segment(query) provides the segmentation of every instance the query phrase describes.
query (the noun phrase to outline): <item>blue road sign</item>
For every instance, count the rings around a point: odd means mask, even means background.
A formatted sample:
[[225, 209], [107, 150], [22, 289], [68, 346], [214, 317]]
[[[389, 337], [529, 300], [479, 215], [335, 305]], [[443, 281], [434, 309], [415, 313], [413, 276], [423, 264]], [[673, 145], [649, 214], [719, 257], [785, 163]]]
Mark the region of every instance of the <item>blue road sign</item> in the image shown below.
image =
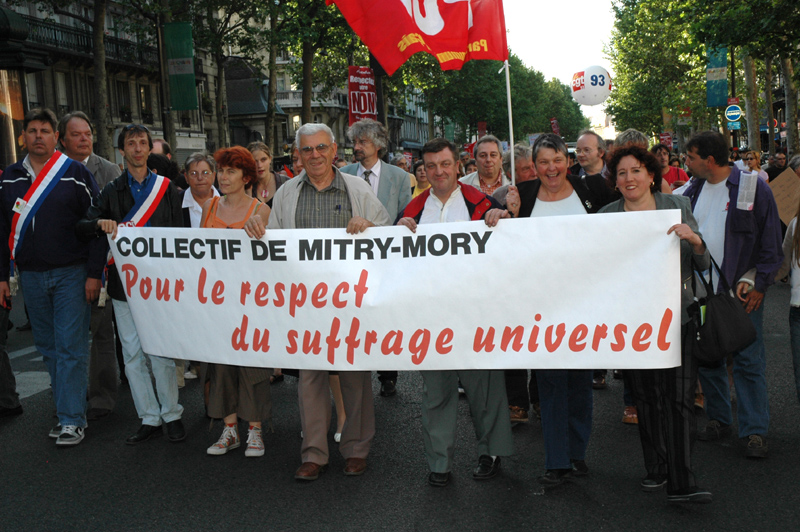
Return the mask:
[[742, 111], [740, 106], [736, 105], [731, 105], [726, 108], [725, 114], [726, 118], [730, 121], [738, 121], [742, 115]]

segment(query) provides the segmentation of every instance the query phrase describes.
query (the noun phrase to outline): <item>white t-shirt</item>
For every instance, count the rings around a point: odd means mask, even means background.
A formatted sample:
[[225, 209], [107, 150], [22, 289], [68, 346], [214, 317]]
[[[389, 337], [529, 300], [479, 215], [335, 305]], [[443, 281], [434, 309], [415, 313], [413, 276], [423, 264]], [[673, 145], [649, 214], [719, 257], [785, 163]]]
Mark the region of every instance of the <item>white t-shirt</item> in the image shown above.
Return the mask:
[[441, 202], [438, 197], [431, 193], [425, 203], [420, 219], [420, 223], [442, 223], [447, 222], [470, 221], [470, 216], [463, 196], [461, 192], [461, 188], [459, 185], [450, 196], [445, 203]]
[[726, 179], [716, 184], [705, 183], [698, 197], [693, 213], [697, 221], [700, 232], [712, 257], [721, 266], [724, 258], [725, 230], [730, 198]]
[[562, 216], [567, 215], [585, 214], [587, 213], [579, 197], [574, 189], [568, 198], [556, 201], [544, 201], [537, 198], [530, 216], [535, 217]]
[[[182, 208], [189, 208], [190, 215], [191, 228], [199, 228], [202, 220], [202, 206], [194, 198], [189, 188], [184, 193]], [[211, 189], [212, 193], [212, 197], [216, 197], [220, 195], [216, 188], [212, 187]]]

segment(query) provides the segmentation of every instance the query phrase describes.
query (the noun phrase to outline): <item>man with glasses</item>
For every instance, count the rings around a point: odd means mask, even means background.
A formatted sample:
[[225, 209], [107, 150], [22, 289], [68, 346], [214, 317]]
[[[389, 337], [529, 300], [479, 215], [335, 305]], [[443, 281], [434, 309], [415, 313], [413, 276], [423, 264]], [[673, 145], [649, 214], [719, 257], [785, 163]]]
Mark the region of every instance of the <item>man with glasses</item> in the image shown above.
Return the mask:
[[[388, 133], [382, 124], [372, 119], [363, 119], [353, 124], [347, 131], [347, 136], [354, 144], [354, 156], [358, 162], [344, 167], [340, 170], [346, 174], [355, 175], [369, 183], [372, 189], [389, 214], [390, 221], [394, 221], [400, 211], [402, 211], [411, 200], [411, 191], [409, 174], [398, 167], [382, 163], [381, 158], [386, 152], [389, 141]], [[384, 397], [396, 396], [397, 371], [378, 371], [378, 377], [381, 383], [380, 395]]]
[[[92, 341], [90, 351], [87, 420], [92, 421], [106, 417], [113, 411], [117, 395], [119, 378], [111, 304], [107, 305], [99, 300], [92, 304], [90, 327]], [[75, 111], [62, 117], [58, 125], [59, 140], [63, 153], [73, 160], [81, 162], [93, 175], [100, 190], [115, 179], [120, 173], [119, 167], [110, 161], [93, 153], [93, 128], [89, 117], [81, 111]]]
[[[126, 162], [127, 169], [101, 192], [86, 213], [85, 219], [78, 224], [78, 232], [87, 238], [98, 238], [107, 247], [106, 233], [116, 238], [118, 224], [140, 227], [179, 227], [183, 225], [180, 199], [176, 188], [168, 179], [157, 175], [147, 167], [147, 160], [154, 144], [147, 127], [131, 124], [123, 129], [118, 138], [118, 147]], [[135, 445], [143, 442], [162, 431], [162, 424], [166, 425], [167, 438], [172, 442], [185, 440], [186, 433], [181, 420], [183, 408], [178, 402], [178, 385], [174, 359], [144, 354], [120, 276], [115, 265], [108, 268], [108, 293], [112, 300], [118, 328], [117, 332], [122, 346], [125, 368], [135, 406], [142, 423], [137, 432], [125, 440], [127, 445]], [[158, 393], [156, 397], [147, 363], [148, 358]]]
[[0, 238], [9, 245], [0, 247], [0, 305], [10, 310], [11, 287], [16, 265], [28, 309], [36, 348], [42, 355], [50, 377], [58, 424], [48, 435], [60, 446], [74, 446], [83, 441], [86, 418], [87, 368], [89, 356], [90, 303], [98, 298], [105, 256], [102, 246], [81, 241], [76, 234], [75, 227], [98, 192], [94, 178], [84, 166], [55, 150], [58, 137], [56, 115], [48, 109], [33, 109], [27, 113], [23, 122], [23, 136], [28, 154], [23, 160], [9, 166], [3, 174], [0, 183]]
[[786, 170], [787, 157], [785, 151], [779, 150], [776, 154], [774, 158], [774, 164], [772, 164], [765, 169], [770, 182]]
[[604, 175], [605, 165], [604, 159], [606, 152], [606, 145], [604, 140], [596, 133], [590, 130], [583, 130], [579, 134], [575, 150], [581, 169], [578, 175], [581, 177], [595, 175]]
[[[296, 134], [296, 142], [304, 169], [302, 173], [282, 186], [275, 194], [268, 224], [268, 229], [321, 228], [345, 228], [348, 234], [358, 234], [373, 226], [387, 225], [391, 222], [387, 211], [366, 181], [356, 176], [340, 172], [333, 164], [337, 149], [332, 131], [324, 124], [309, 123], [300, 127]], [[330, 395], [328, 371], [316, 370], [300, 370], [298, 392], [302, 434], [301, 454], [302, 464], [295, 473], [295, 479], [303, 481], [316, 480], [327, 467], [329, 456], [327, 436], [331, 419]], [[339, 445], [340, 452], [346, 460], [344, 474], [350, 476], [362, 475], [368, 466], [366, 460], [375, 431], [374, 410], [370, 371], [342, 371], [339, 375], [346, 418]], [[249, 219], [243, 228], [251, 238], [261, 238], [265, 233], [264, 221], [257, 215]]]

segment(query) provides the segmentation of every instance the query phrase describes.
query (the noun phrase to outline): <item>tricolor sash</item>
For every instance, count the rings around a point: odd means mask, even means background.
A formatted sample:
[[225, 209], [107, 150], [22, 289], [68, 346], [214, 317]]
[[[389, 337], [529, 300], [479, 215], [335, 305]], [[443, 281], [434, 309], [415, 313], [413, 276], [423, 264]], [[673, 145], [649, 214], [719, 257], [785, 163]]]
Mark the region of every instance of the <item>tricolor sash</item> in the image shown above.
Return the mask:
[[21, 244], [28, 227], [46, 198], [55, 187], [69, 168], [71, 161], [67, 156], [57, 150], [37, 175], [23, 198], [15, 200], [14, 213], [8, 243], [11, 255], [10, 275], [14, 277], [14, 262], [17, 250]]
[[[168, 178], [153, 173], [154, 179], [150, 180], [147, 186], [137, 200], [132, 208], [119, 224], [120, 226], [135, 227], [143, 227], [151, 218], [168, 188], [170, 181]], [[109, 257], [108, 264], [114, 264], [113, 257]]]

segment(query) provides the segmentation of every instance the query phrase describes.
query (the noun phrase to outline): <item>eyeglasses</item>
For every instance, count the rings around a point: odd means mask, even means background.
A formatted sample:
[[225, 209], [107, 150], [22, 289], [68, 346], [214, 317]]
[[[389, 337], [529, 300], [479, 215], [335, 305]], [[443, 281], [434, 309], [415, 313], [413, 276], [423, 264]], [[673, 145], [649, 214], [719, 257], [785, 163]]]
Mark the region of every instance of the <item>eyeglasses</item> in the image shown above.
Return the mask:
[[316, 146], [304, 146], [300, 148], [301, 152], [306, 155], [311, 155], [315, 149], [320, 155], [325, 155], [328, 151], [331, 145], [320, 144]]
[[189, 172], [189, 176], [195, 178], [199, 176], [206, 177], [210, 177], [213, 173], [207, 170], [205, 170], [201, 172], [195, 171]]

